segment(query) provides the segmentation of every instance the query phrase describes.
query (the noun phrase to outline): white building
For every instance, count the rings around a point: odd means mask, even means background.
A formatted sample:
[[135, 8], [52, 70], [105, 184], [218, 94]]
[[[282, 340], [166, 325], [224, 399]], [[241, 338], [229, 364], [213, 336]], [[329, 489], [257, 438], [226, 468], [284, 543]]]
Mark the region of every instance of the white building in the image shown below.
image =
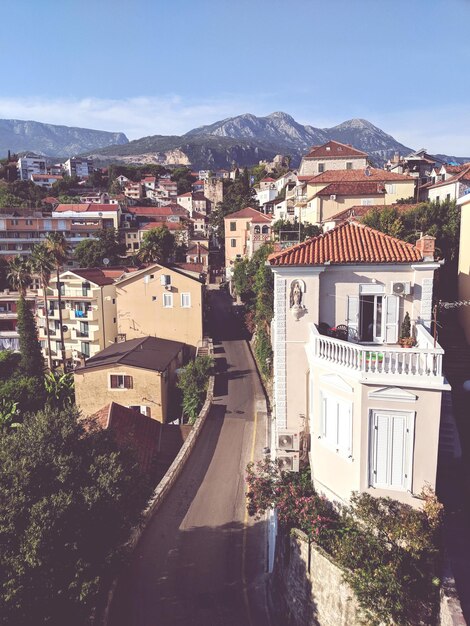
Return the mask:
[[25, 181], [30, 180], [32, 175], [41, 175], [46, 174], [46, 161], [44, 157], [32, 156], [27, 156], [19, 158], [17, 163], [18, 177], [21, 180]]
[[89, 158], [71, 157], [65, 162], [63, 167], [64, 171], [68, 176], [73, 177], [82, 178], [86, 178], [90, 175], [93, 170], [93, 160]]

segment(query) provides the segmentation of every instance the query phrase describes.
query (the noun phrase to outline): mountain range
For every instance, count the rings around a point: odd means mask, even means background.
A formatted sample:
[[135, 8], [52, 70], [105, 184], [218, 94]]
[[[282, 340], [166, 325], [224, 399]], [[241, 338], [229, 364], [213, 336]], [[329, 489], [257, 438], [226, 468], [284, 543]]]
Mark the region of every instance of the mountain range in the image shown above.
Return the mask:
[[[330, 128], [319, 128], [299, 123], [285, 112], [275, 112], [262, 118], [251, 114], [244, 114], [196, 128], [181, 136], [169, 135], [155, 135], [129, 141], [124, 134], [13, 120], [0, 120], [0, 155], [8, 152], [31, 151], [53, 157], [68, 156], [80, 154], [90, 156], [103, 164], [113, 162], [138, 163], [160, 163], [164, 165], [185, 164], [197, 169], [230, 168], [234, 162], [241, 166], [257, 164], [260, 160], [270, 160], [277, 154], [291, 155], [293, 167], [298, 166], [302, 157], [312, 146], [335, 140], [367, 152], [375, 165], [380, 166], [397, 152], [403, 155], [409, 154], [412, 150], [367, 120], [361, 119], [352, 119]], [[465, 158], [440, 155], [441, 159], [451, 162], [464, 162]]]
[[31, 121], [0, 119], [0, 157], [6, 156], [9, 149], [12, 153], [33, 152], [38, 155], [56, 157], [70, 157], [91, 150], [103, 148], [107, 146], [125, 144], [129, 141], [125, 134], [118, 132], [111, 132], [74, 127], [62, 126]]

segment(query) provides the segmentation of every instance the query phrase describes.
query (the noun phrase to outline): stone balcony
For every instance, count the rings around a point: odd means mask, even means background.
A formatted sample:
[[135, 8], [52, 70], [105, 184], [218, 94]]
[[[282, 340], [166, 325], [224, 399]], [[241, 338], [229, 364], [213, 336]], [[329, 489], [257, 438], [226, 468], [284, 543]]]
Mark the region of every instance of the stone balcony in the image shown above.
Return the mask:
[[434, 345], [434, 339], [422, 325], [416, 323], [415, 330], [417, 345], [410, 348], [403, 348], [397, 344], [383, 344], [359, 343], [338, 339], [320, 334], [316, 326], [311, 323], [310, 328], [310, 340], [306, 347], [310, 361], [321, 366], [330, 367], [336, 371], [343, 370], [346, 375], [352, 375], [363, 382], [394, 384], [405, 384], [409, 386], [440, 386], [445, 384], [442, 368], [444, 350], [438, 344]]

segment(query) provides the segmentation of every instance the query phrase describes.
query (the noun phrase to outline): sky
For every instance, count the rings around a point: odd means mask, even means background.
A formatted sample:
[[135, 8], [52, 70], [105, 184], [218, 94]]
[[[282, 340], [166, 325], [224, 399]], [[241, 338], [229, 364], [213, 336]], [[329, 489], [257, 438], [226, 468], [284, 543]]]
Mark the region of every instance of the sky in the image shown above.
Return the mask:
[[460, 156], [470, 156], [470, 0], [243, 0], [17, 0], [3, 3], [0, 24], [0, 119], [19, 119], [124, 132], [130, 140], [150, 135], [182, 134], [195, 127], [247, 112], [260, 115], [284, 110], [301, 123], [327, 128], [352, 118], [365, 118], [409, 147]]

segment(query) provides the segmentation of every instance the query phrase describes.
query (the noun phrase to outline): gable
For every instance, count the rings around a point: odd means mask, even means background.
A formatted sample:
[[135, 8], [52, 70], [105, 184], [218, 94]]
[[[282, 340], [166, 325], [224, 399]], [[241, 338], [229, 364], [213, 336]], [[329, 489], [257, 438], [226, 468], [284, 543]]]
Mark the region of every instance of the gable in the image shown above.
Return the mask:
[[414, 394], [408, 391], [398, 387], [386, 387], [379, 389], [375, 390], [368, 393], [368, 399], [378, 399], [391, 401], [406, 402], [413, 402], [417, 401], [418, 397]]

